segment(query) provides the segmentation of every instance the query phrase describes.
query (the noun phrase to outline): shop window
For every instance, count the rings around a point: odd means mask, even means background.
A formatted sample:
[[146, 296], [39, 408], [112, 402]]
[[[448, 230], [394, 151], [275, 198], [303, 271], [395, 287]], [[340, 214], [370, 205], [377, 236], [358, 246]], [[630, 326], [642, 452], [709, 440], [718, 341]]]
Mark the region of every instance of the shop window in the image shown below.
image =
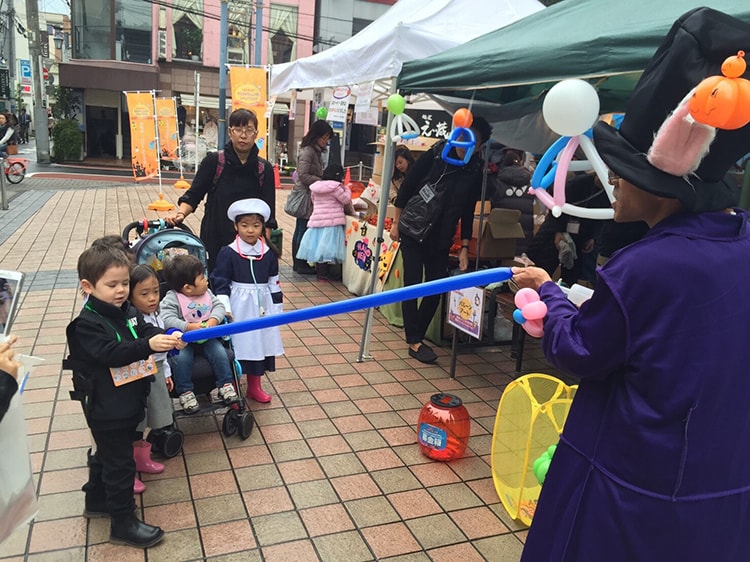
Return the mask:
[[111, 60], [112, 53], [111, 4], [100, 0], [78, 0], [72, 4], [72, 14], [74, 29], [73, 57], [79, 59]]
[[274, 64], [289, 62], [296, 58], [296, 45], [298, 13], [296, 7], [283, 5], [271, 4], [270, 15], [269, 50], [269, 63]]
[[152, 60], [152, 13], [150, 4], [141, 0], [116, 0], [115, 37], [115, 59], [126, 61], [150, 64]]
[[203, 0], [174, 0], [172, 11], [172, 30], [173, 34], [172, 47], [172, 58], [202, 61], [203, 33]]

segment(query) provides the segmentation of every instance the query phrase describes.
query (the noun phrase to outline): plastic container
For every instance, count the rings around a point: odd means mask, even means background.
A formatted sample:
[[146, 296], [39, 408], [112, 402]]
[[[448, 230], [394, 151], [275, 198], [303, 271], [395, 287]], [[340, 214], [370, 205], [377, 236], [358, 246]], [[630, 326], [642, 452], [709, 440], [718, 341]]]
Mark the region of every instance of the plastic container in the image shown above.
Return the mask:
[[460, 398], [451, 394], [440, 393], [431, 396], [430, 401], [425, 404], [419, 415], [417, 428], [419, 445], [423, 454], [432, 459], [440, 461], [449, 461], [461, 457], [465, 451], [469, 440], [470, 432], [470, 417]]

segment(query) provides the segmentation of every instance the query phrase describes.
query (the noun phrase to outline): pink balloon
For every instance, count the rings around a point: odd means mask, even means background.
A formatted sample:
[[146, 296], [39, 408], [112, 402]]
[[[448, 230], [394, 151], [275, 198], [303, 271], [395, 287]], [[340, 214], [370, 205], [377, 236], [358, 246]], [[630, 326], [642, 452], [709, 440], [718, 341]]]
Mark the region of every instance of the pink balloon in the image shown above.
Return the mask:
[[565, 190], [568, 169], [571, 161], [579, 144], [578, 136], [572, 136], [565, 147], [561, 152], [557, 162], [557, 166], [554, 183], [554, 204], [560, 208], [566, 203]]
[[537, 197], [548, 209], [551, 209], [556, 205], [552, 197], [547, 190], [541, 187], [537, 188], [530, 188], [528, 191]]
[[516, 294], [514, 298], [514, 303], [519, 309], [523, 309], [527, 304], [539, 301], [540, 299], [538, 293], [534, 290], [530, 288], [521, 288]]
[[522, 312], [523, 317], [529, 320], [541, 320], [546, 316], [547, 312], [547, 307], [545, 303], [540, 301], [529, 303], [523, 307]]
[[543, 324], [542, 320], [527, 320], [522, 326], [525, 331], [532, 337], [539, 338], [543, 336]]

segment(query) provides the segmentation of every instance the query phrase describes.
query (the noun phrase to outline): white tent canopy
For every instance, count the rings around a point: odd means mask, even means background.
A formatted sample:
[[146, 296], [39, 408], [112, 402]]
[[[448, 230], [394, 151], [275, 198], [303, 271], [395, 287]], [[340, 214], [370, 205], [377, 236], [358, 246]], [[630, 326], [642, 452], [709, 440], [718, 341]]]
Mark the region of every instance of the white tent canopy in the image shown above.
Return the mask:
[[544, 8], [538, 0], [400, 0], [384, 14], [350, 39], [320, 53], [291, 62], [272, 66], [270, 94], [276, 95], [291, 91], [359, 84], [371, 81], [389, 80], [398, 75], [404, 62], [428, 57], [502, 27]]

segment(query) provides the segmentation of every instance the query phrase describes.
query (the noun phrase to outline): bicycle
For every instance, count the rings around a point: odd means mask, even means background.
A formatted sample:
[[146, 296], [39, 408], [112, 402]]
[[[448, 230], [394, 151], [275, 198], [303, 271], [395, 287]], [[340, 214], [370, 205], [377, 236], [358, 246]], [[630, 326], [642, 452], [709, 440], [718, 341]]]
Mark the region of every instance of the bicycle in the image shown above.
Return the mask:
[[26, 174], [26, 170], [29, 160], [25, 158], [15, 157], [6, 157], [3, 161], [3, 167], [6, 178], [12, 184], [18, 184], [23, 180]]

